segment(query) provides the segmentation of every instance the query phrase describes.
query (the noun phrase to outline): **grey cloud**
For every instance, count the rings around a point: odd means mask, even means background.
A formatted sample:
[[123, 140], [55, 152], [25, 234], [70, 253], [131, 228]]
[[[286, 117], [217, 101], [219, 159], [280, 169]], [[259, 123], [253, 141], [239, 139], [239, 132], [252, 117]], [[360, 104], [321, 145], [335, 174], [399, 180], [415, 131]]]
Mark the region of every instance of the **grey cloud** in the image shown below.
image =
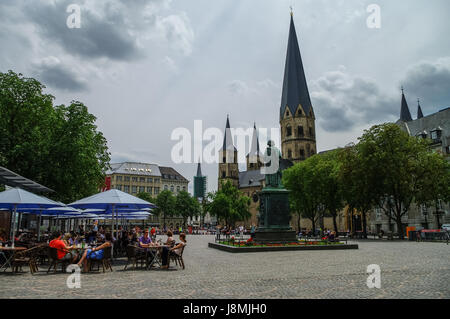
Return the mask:
[[376, 123], [395, 119], [399, 110], [399, 102], [394, 98], [385, 92], [381, 92], [378, 86], [374, 80], [351, 75], [345, 72], [345, 68], [340, 68], [340, 70], [329, 72], [317, 80], [312, 82], [312, 91], [311, 96], [315, 110], [316, 117], [321, 128], [328, 132], [349, 131], [356, 125]]
[[47, 4], [41, 2], [24, 7], [25, 13], [28, 18], [37, 25], [39, 32], [43, 34], [48, 40], [54, 41], [61, 45], [68, 53], [79, 55], [85, 57], [95, 57], [93, 58], [105, 57], [117, 60], [126, 60], [137, 56], [138, 51], [135, 38], [130, 35], [120, 15], [109, 14], [107, 19], [105, 19], [83, 7], [81, 11], [81, 28], [77, 29], [71, 29], [67, 27], [66, 22], [69, 13], [65, 12], [67, 7], [73, 1], [62, 1]]
[[51, 87], [62, 90], [69, 91], [84, 91], [88, 89], [87, 83], [79, 77], [80, 76], [69, 68], [60, 63], [58, 59], [52, 57], [52, 58], [44, 60], [43, 62], [34, 66], [34, 71], [38, 79], [42, 82]]
[[[450, 106], [450, 57], [446, 57], [433, 62], [421, 62], [410, 67], [407, 72], [402, 83], [405, 89], [405, 94], [409, 103], [410, 102], [415, 101], [418, 96], [421, 100], [421, 106], [425, 114], [426, 115], [437, 111], [446, 107]], [[416, 114], [416, 103], [410, 103], [409, 105], [414, 118]]]

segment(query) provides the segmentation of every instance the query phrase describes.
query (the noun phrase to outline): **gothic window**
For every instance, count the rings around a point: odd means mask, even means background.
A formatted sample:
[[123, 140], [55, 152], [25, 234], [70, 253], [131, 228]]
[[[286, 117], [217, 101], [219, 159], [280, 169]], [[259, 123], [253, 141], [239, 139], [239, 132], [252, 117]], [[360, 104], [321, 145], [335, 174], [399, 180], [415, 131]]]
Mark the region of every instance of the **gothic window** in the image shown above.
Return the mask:
[[310, 137], [314, 137], [314, 133], [312, 127], [309, 127], [309, 133]]
[[289, 125], [287, 128], [287, 134], [285, 135], [290, 136], [292, 135], [292, 129]]
[[297, 112], [300, 117], [302, 114], [302, 112], [299, 108], [298, 112]]
[[292, 152], [289, 148], [288, 151], [288, 158], [292, 158]]
[[226, 172], [224, 171], [222, 171], [222, 178], [225, 178], [226, 176]]
[[287, 110], [286, 113], [287, 116], [290, 116], [289, 110]]
[[298, 126], [298, 135], [299, 137], [303, 137], [304, 135], [304, 133], [303, 126]]
[[305, 156], [305, 150], [304, 149], [300, 149], [300, 156], [303, 157]]

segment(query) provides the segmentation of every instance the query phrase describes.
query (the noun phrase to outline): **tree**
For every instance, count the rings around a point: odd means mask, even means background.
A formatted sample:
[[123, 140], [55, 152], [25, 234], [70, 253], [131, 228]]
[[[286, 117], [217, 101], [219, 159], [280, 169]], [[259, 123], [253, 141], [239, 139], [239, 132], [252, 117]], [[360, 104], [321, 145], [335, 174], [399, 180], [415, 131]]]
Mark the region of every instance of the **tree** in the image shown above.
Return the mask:
[[[421, 202], [426, 202], [438, 196], [448, 196], [448, 179], [441, 181], [440, 176], [448, 177], [448, 163], [444, 163], [445, 159], [440, 155], [433, 155], [428, 142], [422, 138], [412, 137], [395, 124], [387, 123], [388, 124], [377, 125], [364, 132], [363, 136], [359, 138], [359, 142], [356, 146], [360, 168], [359, 175], [361, 179], [366, 173], [371, 189], [372, 199], [384, 212], [396, 222], [399, 236], [402, 240], [404, 235], [402, 219], [407, 213], [415, 198]], [[433, 177], [442, 182], [433, 183]]]
[[151, 194], [146, 192], [141, 192], [136, 195], [139, 198], [148, 202], [155, 203], [155, 198], [153, 198]]
[[251, 216], [250, 210], [250, 198], [242, 194], [237, 188], [232, 185], [230, 181], [225, 182], [227, 183], [222, 183], [222, 186], [220, 190], [214, 193], [209, 193], [207, 198], [211, 201], [206, 204], [207, 209], [211, 214], [224, 222], [226, 226], [234, 227], [236, 222], [248, 220]]
[[187, 228], [186, 227], [187, 218], [197, 216], [200, 214], [200, 203], [186, 191], [181, 191], [176, 195], [175, 206], [175, 213], [183, 218], [183, 228]]
[[96, 119], [81, 102], [73, 101], [69, 106], [61, 105], [53, 107], [54, 96], [43, 93], [45, 86], [33, 78], [26, 78], [9, 70], [9, 73], [0, 73], [0, 164], [26, 177], [44, 185], [56, 191], [51, 197], [61, 201], [70, 202], [96, 193], [104, 183], [104, 174], [109, 166], [110, 156], [108, 152], [107, 143], [102, 133], [97, 131], [95, 124]]
[[361, 213], [363, 225], [363, 237], [367, 239], [367, 214], [375, 204], [373, 193], [374, 185], [378, 185], [379, 181], [376, 176], [372, 175], [373, 171], [366, 172], [363, 164], [363, 160], [358, 152], [358, 149], [353, 144], [339, 151], [339, 158], [341, 165], [339, 176], [343, 197], [351, 212], [355, 209]]
[[155, 203], [154, 203], [157, 207], [154, 211], [160, 217], [162, 213], [163, 219], [163, 229], [167, 228], [166, 227], [166, 216], [172, 216], [175, 210], [175, 198], [172, 193], [172, 192], [168, 190], [163, 190], [156, 198]]
[[289, 197], [295, 208], [301, 212], [301, 216], [310, 220], [312, 225], [312, 230], [314, 234], [316, 230], [316, 226], [319, 216], [320, 201], [321, 191], [316, 183], [315, 168], [318, 164], [320, 158], [316, 155], [309, 158], [305, 161], [298, 163], [291, 167], [283, 171], [283, 184], [290, 192]]

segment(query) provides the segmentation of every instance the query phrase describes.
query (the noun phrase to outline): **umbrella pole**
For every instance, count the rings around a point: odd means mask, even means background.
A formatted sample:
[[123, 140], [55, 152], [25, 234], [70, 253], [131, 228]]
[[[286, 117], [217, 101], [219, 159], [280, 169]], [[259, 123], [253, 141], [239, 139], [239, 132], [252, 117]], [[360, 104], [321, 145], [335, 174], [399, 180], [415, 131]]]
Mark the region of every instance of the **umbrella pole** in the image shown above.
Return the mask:
[[37, 232], [37, 236], [38, 234], [37, 239], [39, 243], [40, 241], [40, 230], [42, 215], [42, 210], [41, 210], [39, 215], [37, 229], [38, 227]]
[[14, 204], [13, 219], [13, 225], [12, 230], [13, 228], [12, 235], [12, 248], [16, 247], [15, 246], [15, 235], [16, 219], [16, 214], [17, 204]]

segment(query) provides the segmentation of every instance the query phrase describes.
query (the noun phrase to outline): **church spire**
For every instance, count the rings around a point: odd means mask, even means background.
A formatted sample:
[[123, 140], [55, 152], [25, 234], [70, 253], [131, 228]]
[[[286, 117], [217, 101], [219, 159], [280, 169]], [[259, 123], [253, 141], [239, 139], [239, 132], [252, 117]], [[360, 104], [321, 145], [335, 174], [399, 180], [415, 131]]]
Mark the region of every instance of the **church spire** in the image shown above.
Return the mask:
[[283, 118], [287, 106], [292, 114], [295, 114], [300, 103], [307, 116], [310, 114], [310, 110], [312, 110], [312, 106], [304, 70], [300, 51], [293, 18], [292, 8], [291, 10], [291, 14], [289, 36], [288, 42], [284, 77], [280, 113], [280, 117]]
[[255, 156], [259, 155], [260, 150], [259, 145], [259, 140], [256, 127], [256, 123], [254, 123], [254, 128], [252, 138], [250, 151], [248, 155], [251, 156]]
[[420, 104], [420, 99], [418, 99], [418, 105], [417, 118], [419, 119], [424, 117], [423, 114]]
[[231, 129], [229, 120], [229, 116], [227, 114], [227, 119], [224, 137], [223, 147], [222, 150], [225, 151], [235, 151], [236, 149], [234, 146], [233, 142], [233, 138], [231, 133]]
[[201, 166], [200, 160], [199, 160], [197, 169], [197, 173], [196, 176], [198, 177], [202, 177]]
[[402, 86], [402, 100], [401, 105], [400, 120], [404, 121], [405, 122], [412, 121], [412, 117], [404, 94], [404, 90]]

